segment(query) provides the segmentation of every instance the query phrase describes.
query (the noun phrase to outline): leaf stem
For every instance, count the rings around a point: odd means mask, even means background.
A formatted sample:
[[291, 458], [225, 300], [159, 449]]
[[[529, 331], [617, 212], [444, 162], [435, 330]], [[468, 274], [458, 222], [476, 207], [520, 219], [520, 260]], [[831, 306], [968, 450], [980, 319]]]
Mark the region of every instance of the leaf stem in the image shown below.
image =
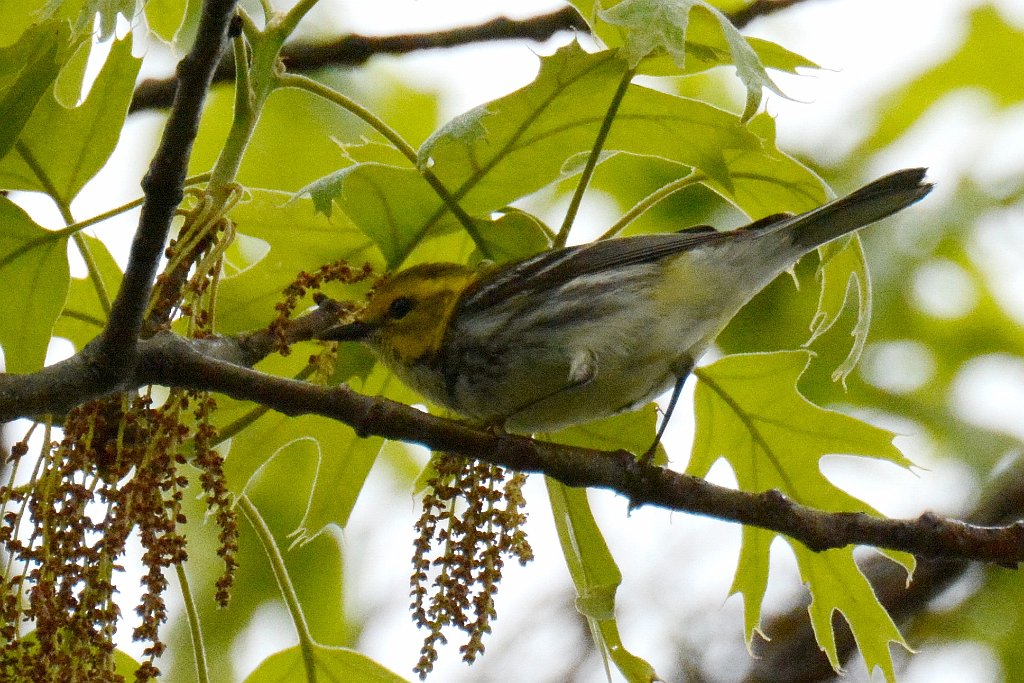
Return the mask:
[[336, 90], [305, 75], [286, 73], [279, 76], [278, 80], [281, 87], [291, 87], [304, 90], [320, 97], [337, 105], [358, 117], [387, 139], [394, 147], [414, 165], [418, 165], [418, 156], [416, 150], [396, 131], [385, 122], [368, 109], [349, 97]]
[[707, 178], [702, 172], [694, 171], [659, 188], [641, 200], [628, 211], [597, 239], [604, 240], [614, 237], [623, 230], [626, 226], [655, 205], [672, 194], [696, 183], [703, 181]]
[[111, 299], [105, 283], [100, 272], [92, 251], [84, 237], [79, 231], [73, 234], [72, 238], [78, 250], [86, 265], [89, 276], [100, 302], [101, 307], [106, 317], [109, 317], [111, 306]]
[[592, 177], [613, 122], [630, 83], [635, 73], [634, 69], [627, 69], [624, 73], [610, 103], [600, 127], [593, 146], [571, 200], [561, 227], [553, 243], [555, 249], [564, 247], [578, 212], [584, 194]]
[[[250, 76], [247, 60], [246, 39], [240, 35], [232, 39], [232, 49], [237, 77], [235, 85], [234, 112], [230, 129], [224, 144], [212, 170], [209, 186], [212, 195], [218, 199], [218, 203], [226, 200], [240, 168], [246, 149], [257, 124], [263, 103], [270, 92], [257, 93], [253, 82], [261, 77], [259, 73]], [[254, 62], [258, 43], [254, 47]], [[254, 64], [254, 72], [258, 67]]]
[[190, 632], [196, 669], [197, 681], [201, 683], [209, 683], [209, 677], [206, 652], [198, 613], [183, 564], [179, 562], [175, 564], [177, 576], [181, 593], [186, 610], [186, 614]]
[[[0, 259], [0, 268], [13, 261], [18, 257], [36, 247], [51, 241], [73, 235], [84, 229], [142, 205], [145, 201], [145, 197], [139, 198], [103, 213], [81, 221], [72, 223], [61, 229], [50, 231], [43, 235], [27, 242]], [[210, 173], [206, 172], [186, 179], [185, 187], [210, 180]]]
[[[70, 226], [75, 224], [69, 201], [63, 197], [43, 166], [38, 161], [28, 146], [22, 140], [15, 141], [15, 147], [19, 155], [31, 169], [56, 205], [66, 225]], [[90, 248], [83, 238], [76, 231], [73, 235], [76, 246], [86, 265], [88, 273], [98, 296], [104, 313], [109, 317], [111, 306], [111, 299]], [[37, 241], [33, 240], [3, 259], [5, 264], [28, 249], [32, 248]], [[58, 238], [55, 234], [53, 239], [62, 239], [63, 235]]]
[[[336, 104], [358, 117], [378, 132], [404, 156], [408, 159], [456, 218], [473, 240], [477, 247], [486, 258], [494, 258], [489, 248], [477, 229], [474, 219], [462, 208], [457, 199], [427, 165], [421, 162], [415, 149], [396, 131], [369, 110], [345, 95], [304, 75], [296, 74], [284, 74], [279, 77], [279, 82], [282, 87], [292, 87], [304, 90]], [[428, 221], [427, 226], [431, 225], [434, 221]]]
[[56, 204], [66, 225], [74, 222], [68, 201], [61, 195], [59, 190], [25, 142], [17, 139], [14, 144], [15, 149], [38, 179], [44, 190]]
[[259, 511], [248, 496], [243, 493], [238, 499], [237, 504], [260, 539], [287, 607], [291, 615], [297, 633], [308, 683], [316, 683], [315, 642], [311, 634], [296, 593], [287, 571], [285, 563], [271, 531]]
[[287, 13], [280, 22], [278, 30], [286, 37], [290, 35], [304, 16], [317, 4], [318, 0], [299, 0]]

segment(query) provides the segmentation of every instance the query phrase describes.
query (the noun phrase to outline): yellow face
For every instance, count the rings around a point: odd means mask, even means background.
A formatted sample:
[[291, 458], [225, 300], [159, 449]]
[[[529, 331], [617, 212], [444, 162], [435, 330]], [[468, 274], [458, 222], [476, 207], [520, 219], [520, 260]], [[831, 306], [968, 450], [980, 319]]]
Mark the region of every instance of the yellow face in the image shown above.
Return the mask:
[[367, 326], [367, 341], [390, 364], [407, 366], [437, 352], [442, 343], [449, 319], [462, 293], [477, 277], [477, 273], [467, 267], [455, 264], [422, 264], [400, 272], [387, 280], [375, 291], [369, 305], [357, 317], [357, 322]]

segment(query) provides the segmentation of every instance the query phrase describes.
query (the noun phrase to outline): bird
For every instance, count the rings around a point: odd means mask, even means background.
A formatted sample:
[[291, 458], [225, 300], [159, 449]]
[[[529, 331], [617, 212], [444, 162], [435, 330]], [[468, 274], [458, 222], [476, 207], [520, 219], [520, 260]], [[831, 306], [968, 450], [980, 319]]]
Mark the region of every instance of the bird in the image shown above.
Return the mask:
[[725, 326], [756, 294], [810, 251], [910, 206], [933, 190], [922, 167], [892, 172], [847, 195], [800, 214], [774, 214], [728, 232], [701, 225], [674, 232], [621, 237], [549, 250], [510, 264], [471, 266], [454, 263], [423, 263], [385, 277], [353, 320], [337, 324], [320, 335], [321, 340], [365, 343], [400, 380], [430, 401], [474, 423], [519, 433], [547, 433], [639, 408], [672, 389], [672, 394], [653, 445], [643, 457], [649, 461], [664, 432], [688, 374]]

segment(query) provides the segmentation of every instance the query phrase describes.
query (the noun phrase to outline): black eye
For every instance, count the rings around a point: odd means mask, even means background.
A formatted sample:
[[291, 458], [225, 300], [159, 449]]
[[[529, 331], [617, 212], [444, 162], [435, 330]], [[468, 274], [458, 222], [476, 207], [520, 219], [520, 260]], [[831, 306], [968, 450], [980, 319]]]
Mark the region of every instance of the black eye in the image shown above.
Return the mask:
[[391, 302], [389, 309], [389, 314], [391, 318], [397, 320], [404, 317], [413, 309], [415, 304], [414, 300], [409, 297], [398, 297]]

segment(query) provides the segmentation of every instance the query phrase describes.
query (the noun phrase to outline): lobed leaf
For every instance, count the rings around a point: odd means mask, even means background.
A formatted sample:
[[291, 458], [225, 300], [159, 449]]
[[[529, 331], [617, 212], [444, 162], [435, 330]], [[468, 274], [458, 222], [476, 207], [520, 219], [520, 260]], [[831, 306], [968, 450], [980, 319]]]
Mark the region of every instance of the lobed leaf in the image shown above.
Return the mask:
[[821, 248], [822, 263], [817, 272], [821, 287], [817, 309], [811, 324], [811, 336], [804, 345], [809, 345], [833, 326], [847, 305], [852, 292], [856, 292], [857, 304], [857, 320], [851, 333], [853, 342], [847, 356], [833, 372], [831, 380], [844, 382], [857, 365], [866, 345], [872, 310], [871, 280], [862, 244], [858, 236], [854, 235], [850, 239], [834, 242]]
[[[820, 471], [819, 460], [827, 454], [847, 454], [886, 460], [907, 468], [911, 464], [892, 443], [893, 434], [856, 419], [809, 403], [795, 387], [809, 360], [809, 351], [784, 352], [729, 356], [697, 372], [699, 379], [695, 394], [696, 432], [688, 474], [703, 477], [720, 457], [731, 465], [742, 491], [778, 490], [799, 503], [825, 511], [861, 512], [879, 516], [873, 508], [832, 484]], [[812, 596], [810, 612], [816, 636], [834, 666], [839, 666], [830, 618], [834, 610], [841, 611], [851, 627], [870, 670], [880, 666], [889, 681], [894, 679], [888, 645], [891, 641], [907, 646], [855, 563], [852, 547], [814, 554], [798, 543], [790, 542]], [[759, 630], [761, 602], [767, 585], [769, 549], [776, 533], [744, 527], [740, 559], [732, 591], [743, 594], [747, 641]], [[912, 555], [893, 554], [909, 571], [913, 566]]]
[[[580, 170], [572, 161], [590, 150], [611, 99], [629, 67], [611, 52], [588, 54], [574, 43], [543, 59], [537, 79], [525, 88], [456, 117], [427, 140], [419, 151], [420, 169], [430, 168], [470, 216], [483, 217]], [[701, 171], [727, 193], [734, 187], [731, 163], [743, 164], [747, 159], [775, 154], [758, 135], [742, 126], [738, 117], [711, 106], [631, 84], [604, 147], [608, 153], [621, 152], [666, 159]], [[329, 213], [334, 202], [378, 244], [392, 266], [397, 266], [432, 228], [455, 225], [441, 201], [422, 178], [410, 169], [367, 161], [347, 167], [313, 183], [299, 192], [311, 195], [319, 211]]]
[[[668, 56], [677, 74], [688, 73], [688, 57], [693, 54], [702, 64], [690, 73], [715, 65], [732, 62], [747, 92], [746, 102], [742, 118], [745, 122], [757, 112], [764, 88], [784, 96], [769, 76], [754, 49], [723, 13], [703, 0], [624, 0], [596, 10], [596, 17], [616, 30], [618, 35], [611, 37], [610, 32], [597, 29], [602, 38], [610, 39], [609, 45], [621, 47], [622, 53], [632, 67], [644, 73], [671, 74], [662, 55]], [[651, 70], [646, 69], [643, 61], [652, 58], [658, 61]], [[789, 57], [783, 62], [792, 67], [799, 60]]]
[[274, 313], [274, 305], [281, 300], [283, 288], [301, 272], [314, 270], [320, 265], [344, 259], [357, 268], [368, 262], [377, 267], [382, 267], [382, 259], [374, 244], [343, 215], [328, 217], [315, 212], [309, 198], [294, 199], [289, 193], [260, 189], [250, 189], [245, 200], [236, 205], [229, 214], [241, 236], [240, 242], [229, 251], [226, 261], [229, 269], [218, 290], [217, 332], [232, 333], [263, 327], [269, 324]]

